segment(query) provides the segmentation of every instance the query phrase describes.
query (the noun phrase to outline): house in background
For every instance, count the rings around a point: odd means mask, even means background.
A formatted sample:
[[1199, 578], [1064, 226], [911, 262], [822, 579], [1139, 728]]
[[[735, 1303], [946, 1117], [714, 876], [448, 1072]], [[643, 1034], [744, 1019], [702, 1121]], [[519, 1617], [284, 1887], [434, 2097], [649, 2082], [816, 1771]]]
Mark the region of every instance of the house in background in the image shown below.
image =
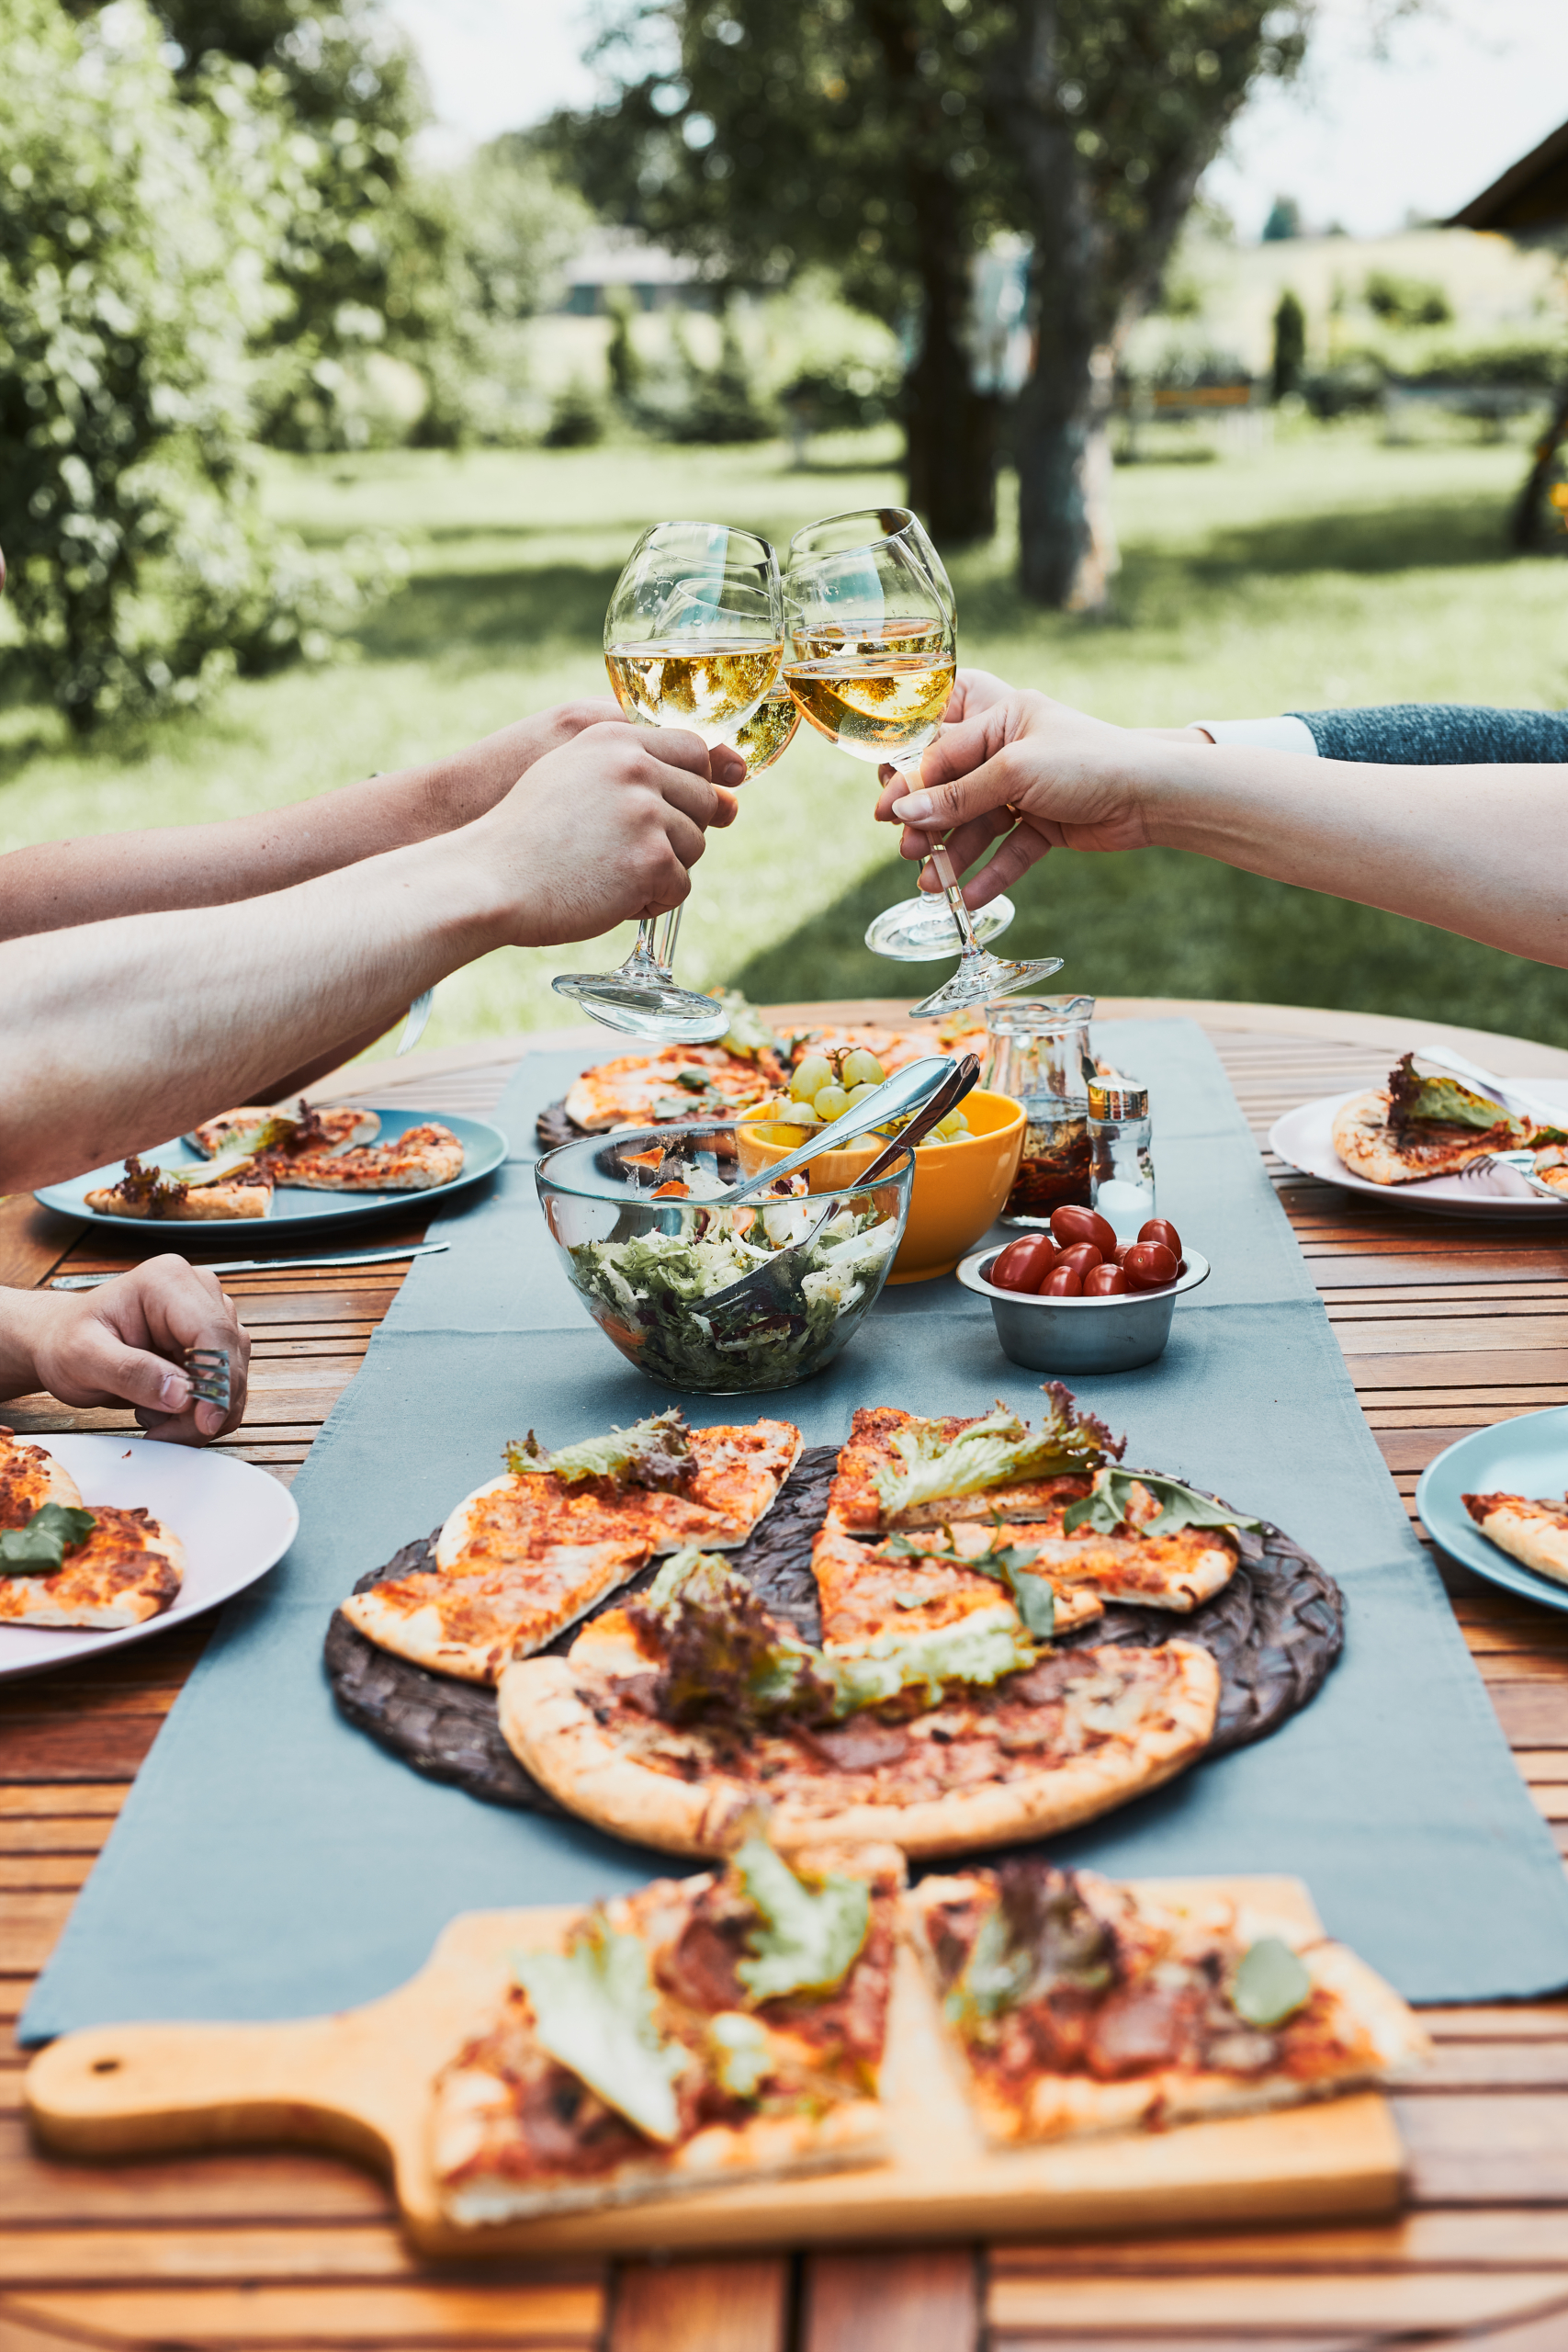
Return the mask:
[[708, 311], [714, 307], [712, 288], [703, 279], [698, 263], [649, 244], [635, 232], [608, 226], [563, 270], [564, 292], [558, 310], [571, 316], [591, 317], [605, 314], [613, 293], [625, 289], [643, 312], [672, 309]]

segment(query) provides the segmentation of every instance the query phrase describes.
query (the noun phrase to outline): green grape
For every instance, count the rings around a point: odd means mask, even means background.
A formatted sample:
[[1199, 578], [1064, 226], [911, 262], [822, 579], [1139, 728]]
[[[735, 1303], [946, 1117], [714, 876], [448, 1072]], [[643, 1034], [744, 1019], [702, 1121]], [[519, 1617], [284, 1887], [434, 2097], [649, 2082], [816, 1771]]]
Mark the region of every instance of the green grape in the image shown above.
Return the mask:
[[934, 1136], [944, 1141], [951, 1140], [960, 1134], [968, 1132], [966, 1121], [961, 1113], [954, 1109], [937, 1123], [932, 1132]]
[[830, 1082], [819, 1089], [814, 1100], [814, 1106], [819, 1120], [829, 1122], [840, 1116], [849, 1106], [850, 1096], [841, 1085]]
[[852, 1088], [859, 1085], [882, 1083], [886, 1074], [882, 1066], [874, 1055], [863, 1049], [852, 1049], [842, 1057], [842, 1082]]
[[818, 1055], [809, 1055], [803, 1058], [793, 1073], [790, 1084], [790, 1094], [798, 1102], [811, 1102], [821, 1088], [833, 1082], [833, 1072], [829, 1061]]
[[853, 1106], [862, 1102], [874, 1091], [874, 1081], [862, 1081], [852, 1086], [849, 1091], [847, 1100], [849, 1105]]
[[799, 1127], [810, 1127], [821, 1124], [812, 1102], [795, 1100], [784, 1106], [779, 1114], [781, 1123]]

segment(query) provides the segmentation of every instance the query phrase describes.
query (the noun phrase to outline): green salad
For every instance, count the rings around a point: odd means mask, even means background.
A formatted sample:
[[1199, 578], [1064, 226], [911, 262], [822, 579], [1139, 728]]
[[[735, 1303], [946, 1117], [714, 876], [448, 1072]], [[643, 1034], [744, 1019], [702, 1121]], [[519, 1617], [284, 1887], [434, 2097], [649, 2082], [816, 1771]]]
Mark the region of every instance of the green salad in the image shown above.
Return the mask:
[[868, 1208], [841, 1207], [824, 1216], [821, 1200], [807, 1194], [739, 1211], [706, 1207], [689, 1196], [671, 1216], [680, 1229], [575, 1245], [569, 1251], [575, 1281], [605, 1331], [643, 1371], [677, 1387], [717, 1393], [783, 1388], [808, 1375], [833, 1354], [878, 1293], [898, 1239], [898, 1220]]

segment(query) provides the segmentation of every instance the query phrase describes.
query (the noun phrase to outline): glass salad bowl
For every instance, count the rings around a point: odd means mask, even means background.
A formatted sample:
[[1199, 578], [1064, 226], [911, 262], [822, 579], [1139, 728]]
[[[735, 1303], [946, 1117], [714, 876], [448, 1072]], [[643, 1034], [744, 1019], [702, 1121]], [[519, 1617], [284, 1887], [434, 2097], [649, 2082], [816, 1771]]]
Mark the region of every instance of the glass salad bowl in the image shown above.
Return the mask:
[[905, 1152], [888, 1174], [869, 1186], [851, 1181], [832, 1192], [807, 1191], [806, 1170], [734, 1206], [715, 1198], [761, 1165], [734, 1122], [624, 1130], [564, 1145], [538, 1161], [535, 1177], [547, 1224], [567, 1277], [600, 1328], [629, 1363], [665, 1386], [689, 1393], [732, 1395], [788, 1389], [822, 1369], [842, 1350], [880, 1294], [905, 1231], [913, 1174], [913, 1154]]

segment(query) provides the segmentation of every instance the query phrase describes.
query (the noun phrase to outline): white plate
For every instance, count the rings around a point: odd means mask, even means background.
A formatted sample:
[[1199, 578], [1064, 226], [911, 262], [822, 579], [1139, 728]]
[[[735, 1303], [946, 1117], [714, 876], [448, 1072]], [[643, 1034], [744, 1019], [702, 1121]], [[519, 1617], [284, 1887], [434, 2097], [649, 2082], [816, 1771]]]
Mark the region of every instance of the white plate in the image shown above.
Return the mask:
[[1516, 1418], [1471, 1433], [1445, 1450], [1422, 1473], [1416, 1490], [1416, 1510], [1429, 1534], [1444, 1552], [1494, 1585], [1559, 1611], [1568, 1611], [1568, 1588], [1539, 1573], [1494, 1544], [1471, 1518], [1461, 1498], [1463, 1493], [1509, 1493], [1555, 1501], [1568, 1487], [1568, 1408], [1556, 1408]]
[[[1269, 1132], [1269, 1147], [1291, 1166], [1354, 1193], [1394, 1205], [1451, 1217], [1535, 1221], [1562, 1217], [1568, 1204], [1548, 1202], [1524, 1186], [1510, 1170], [1494, 1169], [1475, 1177], [1442, 1176], [1394, 1186], [1373, 1183], [1350, 1170], [1335, 1151], [1332, 1137], [1334, 1119], [1343, 1104], [1370, 1090], [1362, 1088], [1305, 1103], [1280, 1117]], [[1568, 1080], [1530, 1079], [1530, 1089], [1550, 1102], [1561, 1101], [1568, 1119]]]
[[24, 1676], [69, 1661], [85, 1660], [152, 1636], [235, 1594], [262, 1577], [287, 1551], [299, 1527], [299, 1510], [288, 1487], [251, 1464], [220, 1453], [142, 1439], [130, 1433], [84, 1433], [25, 1436], [22, 1442], [38, 1443], [74, 1476], [87, 1506], [144, 1507], [181, 1539], [188, 1560], [182, 1590], [173, 1608], [138, 1626], [105, 1631], [0, 1625], [0, 1680]]

